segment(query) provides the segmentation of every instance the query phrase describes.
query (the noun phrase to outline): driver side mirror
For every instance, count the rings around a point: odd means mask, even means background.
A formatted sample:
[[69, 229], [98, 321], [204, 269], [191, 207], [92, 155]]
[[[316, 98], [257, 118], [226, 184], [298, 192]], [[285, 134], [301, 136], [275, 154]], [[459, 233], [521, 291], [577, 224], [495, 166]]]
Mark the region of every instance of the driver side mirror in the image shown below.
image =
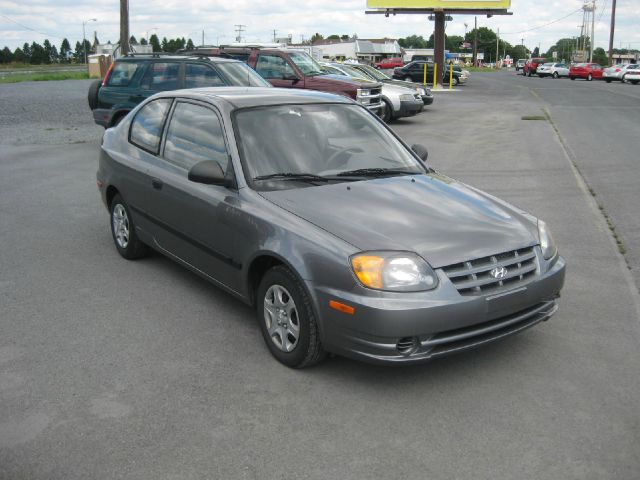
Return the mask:
[[207, 160], [198, 163], [191, 168], [188, 173], [188, 179], [193, 182], [211, 185], [228, 186], [228, 182], [225, 176], [223, 169], [217, 161]]
[[418, 155], [418, 156], [422, 161], [426, 162], [426, 161], [428, 157], [428, 153], [427, 149], [424, 145], [420, 144], [415, 144], [411, 146], [411, 150]]

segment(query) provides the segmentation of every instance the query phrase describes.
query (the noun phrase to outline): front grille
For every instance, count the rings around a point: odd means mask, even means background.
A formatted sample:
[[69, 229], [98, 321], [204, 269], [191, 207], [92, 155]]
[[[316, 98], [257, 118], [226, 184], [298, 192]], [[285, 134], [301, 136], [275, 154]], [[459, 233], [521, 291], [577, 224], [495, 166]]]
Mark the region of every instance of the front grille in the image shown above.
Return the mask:
[[[538, 272], [538, 264], [535, 247], [528, 247], [443, 267], [444, 272], [455, 286], [461, 295], [477, 295], [491, 293], [516, 287], [530, 280]], [[506, 274], [501, 278], [496, 278], [490, 273], [495, 269], [502, 267], [506, 269]]]

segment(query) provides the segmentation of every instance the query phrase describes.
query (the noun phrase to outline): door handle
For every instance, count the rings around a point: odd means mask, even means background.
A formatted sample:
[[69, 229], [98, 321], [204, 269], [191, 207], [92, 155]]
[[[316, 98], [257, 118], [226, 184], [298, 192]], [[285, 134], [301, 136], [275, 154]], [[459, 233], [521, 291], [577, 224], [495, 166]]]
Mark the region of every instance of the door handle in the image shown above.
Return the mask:
[[151, 182], [154, 189], [161, 190], [163, 186], [163, 182], [160, 180], [156, 178], [153, 178]]

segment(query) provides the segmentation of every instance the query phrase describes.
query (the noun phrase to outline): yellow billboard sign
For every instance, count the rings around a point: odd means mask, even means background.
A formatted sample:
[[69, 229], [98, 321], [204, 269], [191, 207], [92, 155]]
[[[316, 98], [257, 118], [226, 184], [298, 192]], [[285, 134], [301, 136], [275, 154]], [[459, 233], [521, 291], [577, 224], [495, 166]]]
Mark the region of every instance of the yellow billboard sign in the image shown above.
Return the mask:
[[510, 8], [511, 4], [511, 0], [367, 0], [367, 8], [378, 9], [386, 9], [390, 8], [397, 9], [426, 9], [443, 10], [447, 11], [452, 10], [473, 10], [477, 9], [486, 10], [490, 9], [503, 10]]

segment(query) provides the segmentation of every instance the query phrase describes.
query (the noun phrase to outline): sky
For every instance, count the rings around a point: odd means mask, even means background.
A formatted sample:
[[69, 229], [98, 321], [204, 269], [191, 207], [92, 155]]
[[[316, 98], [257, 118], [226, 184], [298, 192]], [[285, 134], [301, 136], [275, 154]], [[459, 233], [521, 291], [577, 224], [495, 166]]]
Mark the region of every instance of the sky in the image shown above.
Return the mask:
[[[216, 0], [129, 0], [130, 18], [130, 32], [138, 39], [155, 33], [161, 38], [191, 37], [196, 45], [201, 43], [203, 30], [205, 44], [232, 43], [236, 36], [235, 25], [244, 25], [243, 42], [272, 42], [274, 28], [278, 37], [292, 35], [295, 43], [317, 32], [325, 36], [333, 34], [357, 34], [359, 38], [400, 38], [415, 34], [428, 38], [433, 32], [433, 23], [424, 15], [398, 15], [387, 18], [383, 15], [365, 15], [366, 0], [303, 0], [295, 2], [282, 0], [261, 1], [249, 0], [220, 1]], [[0, 48], [7, 46], [12, 49], [34, 41], [42, 43], [46, 37], [57, 47], [65, 36], [73, 45], [82, 39], [82, 23], [91, 19], [97, 20], [86, 24], [86, 37], [92, 39], [94, 30], [102, 43], [119, 41], [119, 0], [0, 0]], [[560, 38], [578, 36], [581, 22], [583, 0], [512, 0], [512, 16], [478, 17], [478, 25], [500, 30], [500, 36], [512, 44], [523, 42], [530, 50], [539, 45], [544, 52]], [[640, 49], [640, 0], [617, 0], [615, 47]], [[612, 0], [596, 0], [595, 46], [608, 49]], [[462, 35], [473, 28], [474, 16], [456, 15], [446, 28], [447, 35]]]

